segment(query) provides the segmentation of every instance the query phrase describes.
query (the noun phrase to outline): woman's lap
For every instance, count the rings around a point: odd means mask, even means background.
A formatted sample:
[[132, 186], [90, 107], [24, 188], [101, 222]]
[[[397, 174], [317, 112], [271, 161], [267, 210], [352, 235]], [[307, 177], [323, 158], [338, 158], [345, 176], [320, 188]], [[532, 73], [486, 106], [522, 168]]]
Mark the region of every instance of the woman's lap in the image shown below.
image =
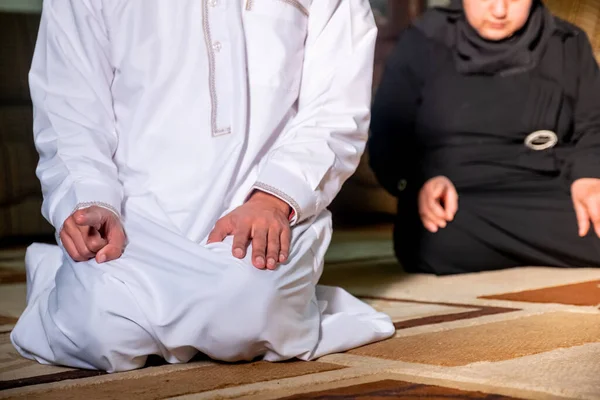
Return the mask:
[[500, 269], [519, 266], [584, 267], [600, 267], [600, 240], [593, 232], [582, 238], [578, 237], [576, 216], [568, 194], [556, 193], [549, 197], [542, 195], [523, 196], [517, 193], [513, 195], [461, 195], [458, 213], [453, 221], [436, 233], [430, 233], [421, 226], [415, 206], [400, 209], [395, 234], [395, 246], [398, 257], [407, 271], [447, 274]]

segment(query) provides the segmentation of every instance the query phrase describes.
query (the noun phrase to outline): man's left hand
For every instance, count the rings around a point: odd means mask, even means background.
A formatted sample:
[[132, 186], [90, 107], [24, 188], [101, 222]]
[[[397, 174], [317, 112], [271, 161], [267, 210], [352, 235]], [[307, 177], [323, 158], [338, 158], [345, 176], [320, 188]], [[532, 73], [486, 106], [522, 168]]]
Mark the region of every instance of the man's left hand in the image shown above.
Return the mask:
[[255, 267], [261, 269], [275, 269], [279, 263], [283, 263], [288, 259], [291, 239], [291, 232], [289, 220], [291, 209], [287, 203], [274, 196], [257, 190], [247, 202], [222, 218], [218, 220], [208, 239], [208, 243], [222, 242], [228, 236], [234, 235], [232, 253], [236, 258], [243, 259], [246, 255], [248, 244], [252, 242], [252, 262]]
[[600, 179], [590, 178], [582, 178], [573, 182], [571, 189], [572, 198], [577, 218], [579, 230], [579, 236], [583, 237], [587, 234], [590, 228], [590, 219], [592, 223], [597, 236], [600, 237]]

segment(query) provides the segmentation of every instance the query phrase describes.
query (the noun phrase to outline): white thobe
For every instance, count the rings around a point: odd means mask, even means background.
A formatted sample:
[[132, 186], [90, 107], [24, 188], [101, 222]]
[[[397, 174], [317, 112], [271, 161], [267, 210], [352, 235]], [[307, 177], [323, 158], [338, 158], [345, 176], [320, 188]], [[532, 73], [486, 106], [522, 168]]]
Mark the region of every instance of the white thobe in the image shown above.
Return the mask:
[[[26, 255], [28, 286], [27, 307], [10, 337], [21, 355], [46, 363], [118, 371], [142, 367], [148, 355], [157, 354], [172, 363], [189, 361], [198, 351], [224, 361], [249, 360], [258, 357], [273, 361], [297, 358], [308, 360], [389, 337], [395, 331], [390, 319], [338, 288], [317, 286], [331, 234], [331, 218], [326, 208], [356, 167], [364, 148], [368, 130], [373, 57], [376, 32], [368, 0], [45, 0], [39, 36], [30, 75], [36, 145], [41, 157], [37, 171], [44, 194], [43, 214], [58, 230], [75, 209], [96, 203], [121, 215], [129, 243], [121, 259], [103, 264], [71, 261], [62, 247], [33, 244]], [[285, 200], [294, 210], [290, 260], [274, 271], [255, 270], [249, 257], [241, 261], [231, 256], [231, 238], [208, 246], [205, 240], [218, 219], [240, 206], [256, 188]]]

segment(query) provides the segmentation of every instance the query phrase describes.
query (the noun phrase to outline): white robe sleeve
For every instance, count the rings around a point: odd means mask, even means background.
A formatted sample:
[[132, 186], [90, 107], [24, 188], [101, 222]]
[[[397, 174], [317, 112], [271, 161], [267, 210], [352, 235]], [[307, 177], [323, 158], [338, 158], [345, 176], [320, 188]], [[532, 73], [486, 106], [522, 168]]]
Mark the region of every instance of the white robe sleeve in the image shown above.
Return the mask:
[[117, 139], [110, 87], [114, 74], [110, 61], [109, 43], [100, 8], [101, 1], [92, 0], [45, 0], [37, 43], [30, 73], [30, 87], [34, 110], [34, 141], [40, 156], [37, 173], [41, 183], [44, 199], [42, 211], [44, 216], [59, 232], [65, 220], [77, 209], [94, 203], [120, 214], [122, 198], [122, 186], [118, 180], [117, 168], [112, 159], [117, 145]]
[[314, 0], [311, 6], [297, 114], [270, 152], [262, 166], [254, 188], [270, 193], [287, 202], [294, 210], [293, 223], [299, 223], [319, 213], [330, 204], [347, 178], [355, 171], [365, 147], [370, 119], [370, 108], [375, 41], [377, 32], [370, 5], [368, 0]]

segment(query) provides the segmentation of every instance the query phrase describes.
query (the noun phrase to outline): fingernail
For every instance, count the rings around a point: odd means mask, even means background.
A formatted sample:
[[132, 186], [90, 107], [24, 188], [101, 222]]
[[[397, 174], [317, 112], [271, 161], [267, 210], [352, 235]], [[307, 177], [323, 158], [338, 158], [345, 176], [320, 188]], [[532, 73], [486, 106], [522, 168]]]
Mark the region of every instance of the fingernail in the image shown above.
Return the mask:
[[279, 256], [279, 262], [284, 262], [286, 258], [285, 254], [281, 253]]
[[267, 262], [267, 266], [270, 267], [275, 267], [276, 263], [275, 259], [271, 258], [269, 258]]
[[236, 258], [242, 258], [243, 256], [243, 250], [239, 248], [235, 248], [237, 249], [234, 249], [233, 254]]
[[255, 260], [256, 264], [261, 267], [264, 267], [265, 263], [265, 262], [264, 258], [259, 256]]
[[107, 257], [106, 256], [105, 254], [102, 254], [98, 256], [97, 261], [98, 263], [102, 263], [106, 262]]

